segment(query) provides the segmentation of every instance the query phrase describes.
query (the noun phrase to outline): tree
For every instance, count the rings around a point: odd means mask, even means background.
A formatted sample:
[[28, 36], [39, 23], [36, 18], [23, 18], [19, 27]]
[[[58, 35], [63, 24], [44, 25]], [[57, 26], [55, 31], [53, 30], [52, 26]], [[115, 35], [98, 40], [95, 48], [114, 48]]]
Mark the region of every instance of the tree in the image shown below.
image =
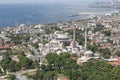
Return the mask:
[[9, 68], [9, 64], [11, 60], [9, 53], [6, 52], [4, 56], [4, 58], [1, 62], [2, 69], [3, 68], [6, 72], [6, 68], [7, 70]]
[[38, 43], [32, 43], [31, 45], [37, 49], [38, 47], [39, 49], [39, 47]]
[[36, 80], [43, 80], [45, 73], [46, 72], [42, 70], [38, 70], [34, 76], [33, 78]]
[[1, 67], [0, 69], [0, 77], [3, 73]]
[[54, 80], [55, 72], [51, 71], [47, 72], [46, 72], [44, 76], [44, 79], [42, 80]]
[[120, 57], [120, 51], [117, 51], [115, 54]]
[[29, 69], [34, 68], [34, 65], [32, 60], [27, 58], [26, 58], [24, 54], [19, 54], [19, 57], [18, 55], [20, 62], [21, 63], [19, 63], [22, 68]]
[[102, 75], [91, 74], [88, 79], [89, 80], [94, 80], [92, 79], [97, 80], [103, 80], [101, 76]]
[[111, 53], [109, 49], [107, 48], [106, 49], [102, 49], [98, 50], [100, 51], [102, 56], [105, 58], [110, 58]]
[[97, 24], [95, 29], [94, 27], [93, 33], [94, 31], [94, 33], [100, 31], [104, 29], [104, 25], [100, 24]]
[[11, 71], [9, 72], [15, 72], [17, 70], [15, 68], [16, 62], [11, 60], [9, 64], [9, 68], [7, 68]]
[[102, 33], [106, 35], [106, 36], [110, 36], [111, 34], [111, 32], [109, 31], [103, 31]]
[[[120, 78], [120, 69], [119, 65], [118, 67], [113, 67], [112, 65], [108, 64], [108, 62], [100, 60], [101, 61], [96, 60], [87, 62], [81, 66], [76, 64], [76, 61], [70, 57], [73, 56], [68, 53], [62, 53], [58, 55], [59, 54], [51, 54], [53, 53], [46, 55], [47, 62], [48, 62], [46, 66], [46, 64], [42, 64], [40, 69], [37, 70], [35, 76], [34, 74], [33, 79], [38, 80], [53, 80], [56, 78], [54, 77], [59, 77], [59, 75], [62, 75], [62, 77], [66, 77], [66, 76], [71, 80], [119, 80]], [[103, 53], [104, 52], [108, 51], [107, 50], [107, 48], [105, 51], [103, 49]]]
[[16, 35], [12, 34], [8, 37], [10, 37], [12, 42], [16, 44], [22, 44], [20, 43], [25, 42], [29, 41], [30, 37], [30, 35], [28, 34], [20, 35]]
[[114, 79], [112, 80], [119, 80], [120, 78], [120, 66], [116, 67], [114, 67], [111, 72]]
[[84, 45], [85, 38], [84, 40], [84, 38], [81, 34], [80, 37], [77, 38], [77, 43], [78, 41], [79, 45]]
[[15, 80], [16, 78], [17, 77], [13, 74], [9, 74], [9, 80]]
[[88, 50], [92, 50], [95, 54], [96, 51], [98, 51], [98, 46], [95, 44], [92, 45], [88, 43], [87, 48]]

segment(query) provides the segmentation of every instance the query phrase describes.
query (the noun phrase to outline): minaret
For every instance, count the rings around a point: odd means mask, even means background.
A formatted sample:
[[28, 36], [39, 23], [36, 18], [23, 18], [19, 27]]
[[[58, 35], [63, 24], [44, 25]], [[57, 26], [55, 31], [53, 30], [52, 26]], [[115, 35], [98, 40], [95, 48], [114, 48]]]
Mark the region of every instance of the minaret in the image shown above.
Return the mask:
[[30, 26], [30, 21], [27, 20], [27, 26]]
[[87, 50], [87, 25], [85, 25], [85, 42], [84, 49]]
[[44, 47], [43, 40], [43, 34], [41, 34], [41, 39], [42, 47], [41, 52], [42, 52]]
[[114, 0], [111, 0], [111, 5], [114, 5]]
[[117, 5], [115, 4], [119, 1], [117, 0], [112, 0], [111, 4], [113, 5]]
[[72, 25], [73, 31], [73, 39], [70, 44], [71, 48], [75, 48], [75, 32], [76, 24], [74, 24], [74, 21]]
[[75, 34], [76, 24], [74, 24], [73, 29], [73, 41], [75, 41]]
[[93, 45], [93, 27], [91, 27], [91, 45]]
[[43, 52], [44, 47], [44, 43], [42, 42], [44, 42], [43, 38], [43, 34], [45, 34], [45, 27], [43, 27], [43, 32], [41, 34], [41, 39], [42, 47], [41, 52]]
[[18, 27], [18, 21], [15, 21], [15, 27]]
[[49, 54], [50, 52], [50, 33], [48, 38], [49, 44]]
[[[49, 54], [50, 52], [50, 33], [48, 37], [49, 47]], [[49, 29], [50, 31], [50, 27], [49, 25]]]

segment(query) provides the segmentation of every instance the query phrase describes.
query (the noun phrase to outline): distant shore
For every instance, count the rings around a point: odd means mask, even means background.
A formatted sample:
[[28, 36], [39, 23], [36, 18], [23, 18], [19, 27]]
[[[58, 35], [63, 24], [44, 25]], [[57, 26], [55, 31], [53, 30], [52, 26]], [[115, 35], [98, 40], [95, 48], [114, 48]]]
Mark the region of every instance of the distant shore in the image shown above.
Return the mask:
[[[54, 23], [69, 21], [79, 20], [87, 16], [92, 15], [104, 15], [106, 13], [111, 13], [117, 10], [115, 9], [107, 8], [103, 9], [105, 8], [93, 8], [86, 6], [79, 5], [79, 6], [74, 5], [76, 6], [57, 4], [50, 4], [34, 5], [25, 5], [27, 4], [22, 5], [22, 6], [18, 4], [19, 5], [11, 5], [13, 6], [5, 5], [0, 5], [0, 25], [1, 29], [3, 27], [12, 27], [16, 25], [16, 24], [21, 25], [19, 24], [24, 24], [28, 25], [29, 24], [33, 25], [40, 24], [45, 24]], [[9, 12], [9, 16], [8, 14]]]

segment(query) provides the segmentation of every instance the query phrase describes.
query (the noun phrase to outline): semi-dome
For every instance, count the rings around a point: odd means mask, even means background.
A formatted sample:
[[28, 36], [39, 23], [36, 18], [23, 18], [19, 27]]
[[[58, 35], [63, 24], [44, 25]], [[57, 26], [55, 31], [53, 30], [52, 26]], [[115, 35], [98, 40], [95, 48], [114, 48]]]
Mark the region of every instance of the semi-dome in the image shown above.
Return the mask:
[[92, 54], [94, 53], [90, 50], [86, 51], [85, 50], [84, 54]]
[[94, 55], [92, 51], [90, 50], [86, 51], [84, 53], [85, 58], [86, 57], [93, 57]]
[[21, 24], [21, 25], [18, 26], [20, 27], [25, 27], [26, 25], [25, 24]]
[[60, 36], [59, 34], [57, 38], [62, 39], [70, 38], [67, 36], [69, 35], [64, 34], [60, 34]]

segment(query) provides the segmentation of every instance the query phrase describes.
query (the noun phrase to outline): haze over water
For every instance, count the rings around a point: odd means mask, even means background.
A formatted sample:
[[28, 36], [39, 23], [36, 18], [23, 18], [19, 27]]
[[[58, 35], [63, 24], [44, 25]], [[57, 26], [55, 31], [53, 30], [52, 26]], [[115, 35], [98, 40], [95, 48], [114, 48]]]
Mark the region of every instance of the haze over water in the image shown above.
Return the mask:
[[78, 16], [74, 16], [80, 13], [94, 13], [101, 15], [105, 14], [106, 13], [111, 13], [118, 10], [114, 9], [104, 8], [91, 8], [87, 6], [94, 3], [94, 1], [88, 1], [90, 2], [83, 1], [85, 2], [73, 3], [74, 4], [70, 3], [48, 3], [32, 4], [1, 4], [0, 7], [0, 27], [15, 26], [15, 23], [18, 22], [18, 24], [33, 24], [48, 23], [52, 23], [64, 21], [68, 21], [81, 19], [89, 15], [87, 14], [88, 15], [82, 14]]

